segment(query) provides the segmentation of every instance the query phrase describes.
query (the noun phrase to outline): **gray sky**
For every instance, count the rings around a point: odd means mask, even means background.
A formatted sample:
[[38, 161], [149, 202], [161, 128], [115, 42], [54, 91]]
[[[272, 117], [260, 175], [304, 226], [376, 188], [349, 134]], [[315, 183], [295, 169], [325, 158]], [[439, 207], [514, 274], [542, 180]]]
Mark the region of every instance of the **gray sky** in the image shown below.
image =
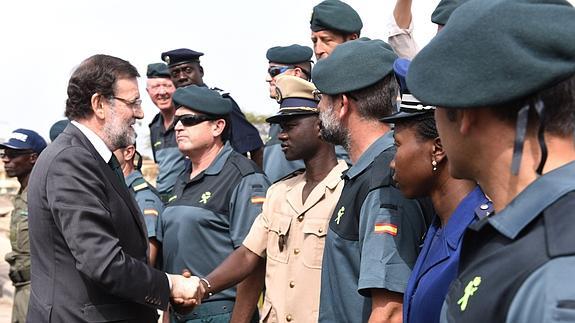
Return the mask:
[[[161, 1], [139, 0], [59, 1], [21, 0], [17, 1], [1, 1], [0, 38], [3, 49], [0, 53], [0, 69], [4, 76], [0, 81], [0, 100], [2, 104], [0, 118], [0, 138], [5, 137], [14, 129], [22, 127], [36, 130], [48, 140], [48, 130], [54, 122], [63, 118], [67, 82], [75, 66], [89, 56], [100, 53], [116, 56], [131, 61], [143, 76], [140, 80], [140, 93], [143, 100], [145, 118], [137, 128], [141, 148], [148, 132], [147, 125], [158, 111], [149, 99], [145, 90], [145, 72], [148, 63], [159, 62], [162, 51], [185, 47], [204, 52], [202, 62], [205, 72], [204, 81], [211, 86], [216, 86], [230, 92], [243, 110], [260, 114], [273, 114], [278, 105], [268, 98], [267, 84], [264, 80], [267, 67], [266, 51], [269, 47], [296, 43], [311, 46], [309, 24], [312, 8], [320, 0], [257, 0]], [[359, 12], [364, 24], [362, 36], [387, 40], [387, 26], [395, 0], [373, 1], [347, 0]], [[430, 21], [430, 15], [439, 0], [413, 0], [413, 9], [416, 40], [421, 48], [435, 35], [436, 27]]]

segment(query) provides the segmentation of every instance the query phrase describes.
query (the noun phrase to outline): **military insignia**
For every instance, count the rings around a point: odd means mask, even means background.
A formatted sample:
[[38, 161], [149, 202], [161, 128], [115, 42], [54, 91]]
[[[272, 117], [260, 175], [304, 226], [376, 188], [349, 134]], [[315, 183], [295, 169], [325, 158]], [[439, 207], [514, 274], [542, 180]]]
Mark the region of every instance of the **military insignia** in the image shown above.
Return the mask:
[[393, 236], [396, 236], [398, 232], [398, 229], [396, 225], [389, 223], [376, 223], [374, 226], [374, 232], [377, 233], [385, 233], [389, 234]]
[[266, 200], [265, 197], [259, 196], [253, 196], [255, 197], [251, 197], [251, 203], [254, 204], [263, 204], [265, 201]]
[[168, 203], [173, 201], [173, 200], [177, 199], [177, 195], [175, 195], [171, 196], [168, 200]]
[[276, 92], [275, 98], [278, 103], [281, 103], [282, 99], [283, 99], [281, 91], [277, 86], [275, 89], [275, 93]]
[[464, 290], [464, 295], [458, 300], [457, 304], [460, 305], [460, 308], [462, 312], [466, 310], [470, 297], [474, 295], [474, 294], [478, 289], [478, 287], [481, 283], [481, 277], [477, 276], [474, 279], [468, 283]]
[[169, 66], [170, 62], [170, 56], [166, 55], [164, 58], [164, 60]]
[[339, 225], [341, 218], [344, 214], [345, 212], [345, 208], [343, 205], [338, 211], [337, 216], [335, 220], [336, 224], [338, 224]]
[[207, 203], [210, 198], [211, 198], [212, 194], [212, 193], [208, 191], [204, 193], [203, 193], [199, 202], [205, 204]]
[[148, 215], [157, 216], [159, 215], [159, 212], [157, 210], [153, 209], [144, 209], [144, 215]]
[[154, 147], [157, 147], [161, 145], [161, 141], [158, 141], [154, 143]]

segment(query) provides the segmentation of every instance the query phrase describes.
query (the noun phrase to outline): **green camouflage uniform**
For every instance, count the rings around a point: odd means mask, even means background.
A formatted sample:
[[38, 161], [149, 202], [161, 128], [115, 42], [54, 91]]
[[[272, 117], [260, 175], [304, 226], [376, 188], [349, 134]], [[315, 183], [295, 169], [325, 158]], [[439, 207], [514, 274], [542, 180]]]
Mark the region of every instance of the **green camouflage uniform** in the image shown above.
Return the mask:
[[13, 198], [14, 209], [11, 216], [10, 231], [10, 239], [12, 250], [10, 253], [6, 254], [5, 259], [10, 265], [9, 275], [15, 287], [12, 316], [12, 323], [25, 323], [30, 293], [30, 249], [28, 229], [27, 189], [25, 189]]

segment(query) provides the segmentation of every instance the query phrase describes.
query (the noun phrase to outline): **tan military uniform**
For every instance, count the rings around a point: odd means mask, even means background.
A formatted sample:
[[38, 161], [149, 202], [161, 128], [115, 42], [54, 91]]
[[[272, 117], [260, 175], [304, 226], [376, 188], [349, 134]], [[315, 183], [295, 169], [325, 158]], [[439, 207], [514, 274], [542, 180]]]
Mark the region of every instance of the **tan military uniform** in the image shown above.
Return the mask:
[[28, 229], [27, 188], [22, 191], [13, 199], [14, 209], [11, 216], [10, 231], [10, 239], [12, 250], [10, 253], [6, 254], [5, 259], [10, 265], [9, 275], [15, 287], [15, 291], [13, 303], [12, 320], [13, 323], [25, 323], [30, 293], [30, 249]]
[[243, 245], [253, 252], [263, 257], [267, 256], [266, 273], [266, 292], [261, 317], [263, 322], [317, 322], [320, 296], [321, 268], [325, 238], [328, 228], [328, 223], [343, 188], [342, 172], [348, 167], [344, 161], [339, 161], [326, 178], [316, 186], [302, 206], [302, 191], [305, 184], [305, 173], [277, 183], [269, 188], [262, 212], [255, 221]]

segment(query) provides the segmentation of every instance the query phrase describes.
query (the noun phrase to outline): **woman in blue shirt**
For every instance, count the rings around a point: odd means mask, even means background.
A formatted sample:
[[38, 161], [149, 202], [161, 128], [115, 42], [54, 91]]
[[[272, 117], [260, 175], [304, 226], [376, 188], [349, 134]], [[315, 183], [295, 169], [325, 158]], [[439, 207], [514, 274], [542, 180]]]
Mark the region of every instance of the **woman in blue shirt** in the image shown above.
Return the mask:
[[[434, 115], [434, 107], [424, 106], [409, 94], [403, 94], [400, 112], [381, 120], [395, 125], [394, 136], [397, 151], [391, 166], [394, 170], [394, 180], [403, 194], [408, 198], [430, 197], [435, 210], [436, 216], [426, 235], [422, 249], [411, 274], [404, 297], [403, 312], [403, 322], [439, 322], [441, 308], [451, 281], [456, 278], [462, 237], [466, 227], [474, 221], [481, 212], [489, 208], [488, 200], [476, 183], [470, 181], [455, 179], [449, 173], [448, 161], [436, 129]], [[474, 213], [477, 208], [478, 214]]]

